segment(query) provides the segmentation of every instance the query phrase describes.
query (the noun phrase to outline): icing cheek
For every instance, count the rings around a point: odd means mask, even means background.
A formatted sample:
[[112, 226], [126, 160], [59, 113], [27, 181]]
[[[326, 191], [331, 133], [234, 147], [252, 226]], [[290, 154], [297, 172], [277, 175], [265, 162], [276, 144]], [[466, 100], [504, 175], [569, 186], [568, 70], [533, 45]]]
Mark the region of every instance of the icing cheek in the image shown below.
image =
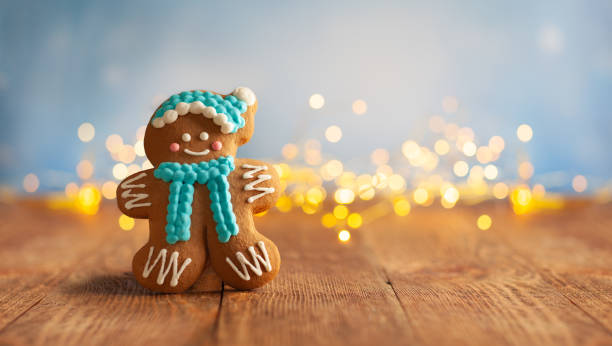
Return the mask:
[[169, 150], [172, 152], [178, 152], [180, 148], [179, 144], [175, 142], [176, 143], [171, 143], [169, 147]]
[[218, 151], [222, 149], [222, 143], [220, 141], [216, 141], [212, 143], [211, 146], [213, 150]]

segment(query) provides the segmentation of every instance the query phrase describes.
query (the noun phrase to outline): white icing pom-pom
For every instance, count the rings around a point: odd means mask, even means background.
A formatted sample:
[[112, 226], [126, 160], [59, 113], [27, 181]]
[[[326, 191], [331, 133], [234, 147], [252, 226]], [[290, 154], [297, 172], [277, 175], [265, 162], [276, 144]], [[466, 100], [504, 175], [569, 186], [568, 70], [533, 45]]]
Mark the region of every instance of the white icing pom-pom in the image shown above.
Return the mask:
[[237, 87], [231, 94], [240, 100], [244, 101], [248, 106], [252, 106], [255, 102], [256, 101], [256, 97], [254, 93], [250, 88], [244, 87]]
[[161, 117], [160, 117], [153, 119], [152, 124], [152, 126], [155, 128], [160, 128], [164, 127], [165, 123], [163, 118]]
[[209, 106], [204, 109], [202, 113], [206, 118], [214, 118], [217, 113], [215, 108]]
[[202, 114], [203, 110], [205, 109], [205, 105], [200, 101], [194, 101], [193, 103], [192, 101], [190, 108], [190, 112], [194, 114]]
[[231, 123], [227, 122], [221, 125], [221, 131], [223, 134], [227, 134], [231, 132], [234, 128], [234, 125]]
[[164, 113], [163, 118], [165, 123], [168, 124], [172, 123], [177, 120], [178, 116], [178, 112], [175, 110], [168, 110]]
[[188, 113], [190, 109], [190, 104], [184, 102], [180, 102], [176, 104], [175, 109], [177, 112], [179, 116], [180, 116], [184, 115]]
[[217, 125], [221, 125], [227, 122], [227, 117], [226, 115], [222, 113], [219, 113], [214, 117], [213, 122]]

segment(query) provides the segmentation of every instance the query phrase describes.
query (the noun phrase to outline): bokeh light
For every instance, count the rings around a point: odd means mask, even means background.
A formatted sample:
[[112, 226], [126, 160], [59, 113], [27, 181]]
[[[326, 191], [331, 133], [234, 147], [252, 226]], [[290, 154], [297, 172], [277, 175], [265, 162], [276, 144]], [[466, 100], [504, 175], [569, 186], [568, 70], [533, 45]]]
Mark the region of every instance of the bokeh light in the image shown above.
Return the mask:
[[135, 220], [132, 218], [126, 215], [121, 215], [118, 220], [118, 223], [121, 229], [125, 231], [129, 231], [133, 229], [135, 225]]
[[487, 230], [491, 227], [492, 223], [492, 220], [490, 216], [486, 214], [483, 214], [479, 216], [477, 220], [477, 227], [481, 230]]
[[351, 236], [350, 232], [346, 230], [341, 230], [338, 235], [339, 240], [342, 242], [346, 242], [350, 240]]
[[78, 138], [83, 142], [89, 142], [94, 138], [95, 134], [95, 129], [93, 125], [90, 123], [86, 122], [82, 124], [81, 124], [78, 129]]
[[576, 175], [572, 180], [572, 187], [576, 192], [580, 193], [584, 192], [587, 188], [588, 184], [586, 177], [582, 175]]
[[340, 127], [335, 125], [332, 125], [327, 128], [325, 132], [325, 136], [328, 141], [332, 143], [336, 143], [340, 141], [342, 137], [342, 131]]
[[352, 110], [355, 114], [360, 115], [362, 115], [366, 113], [367, 111], [367, 104], [364, 100], [358, 99], [359, 100], [355, 100], [352, 105]]
[[82, 160], [77, 164], [76, 171], [80, 179], [85, 180], [91, 178], [94, 172], [94, 167], [92, 163], [88, 160]]
[[22, 184], [25, 191], [29, 193], [33, 193], [37, 191], [39, 187], [40, 183], [38, 178], [35, 174], [31, 173], [29, 173], [24, 177], [23, 182]]
[[314, 109], [320, 109], [324, 106], [325, 102], [325, 101], [324, 97], [320, 94], [314, 94], [310, 96], [309, 101], [309, 106]]
[[521, 124], [517, 129], [517, 136], [520, 141], [524, 142], [528, 142], [532, 139], [533, 135], [533, 131], [531, 127], [529, 125], [525, 124]]
[[115, 199], [116, 197], [117, 183], [116, 183], [112, 181], [106, 181], [102, 186], [102, 194], [104, 198], [109, 199]]
[[443, 98], [442, 102], [442, 106], [443, 110], [447, 113], [453, 113], [457, 112], [459, 105], [459, 103], [456, 97], [451, 96], [447, 96]]

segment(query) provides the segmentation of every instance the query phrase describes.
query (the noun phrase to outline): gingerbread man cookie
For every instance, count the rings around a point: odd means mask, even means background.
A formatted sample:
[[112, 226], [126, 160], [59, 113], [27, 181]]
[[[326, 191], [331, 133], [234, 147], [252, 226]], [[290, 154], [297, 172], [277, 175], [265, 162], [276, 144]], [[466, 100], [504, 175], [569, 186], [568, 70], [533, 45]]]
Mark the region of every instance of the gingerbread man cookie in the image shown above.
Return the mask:
[[148, 243], [137, 252], [133, 260], [133, 274], [143, 286], [157, 292], [182, 292], [190, 288], [210, 264], [222, 281], [237, 289], [245, 290], [260, 287], [274, 278], [280, 269], [280, 256], [276, 245], [257, 231], [254, 224], [253, 214], [267, 210], [274, 205], [279, 193], [279, 180], [275, 169], [270, 165], [256, 160], [235, 158], [238, 147], [248, 142], [254, 132], [254, 118], [257, 108], [257, 99], [249, 88], [240, 87], [228, 95], [196, 90], [173, 95], [156, 110], [147, 126], [144, 141], [146, 155], [155, 168], [133, 174], [122, 181], [117, 190], [117, 200], [120, 211], [131, 217], [149, 219], [150, 236]]

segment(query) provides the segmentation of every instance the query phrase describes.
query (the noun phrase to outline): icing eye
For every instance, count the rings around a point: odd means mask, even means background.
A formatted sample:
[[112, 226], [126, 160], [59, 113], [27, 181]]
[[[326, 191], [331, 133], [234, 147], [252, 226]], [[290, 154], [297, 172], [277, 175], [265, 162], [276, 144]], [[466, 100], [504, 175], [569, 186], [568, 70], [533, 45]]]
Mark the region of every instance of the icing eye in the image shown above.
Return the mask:
[[204, 131], [200, 133], [199, 138], [202, 140], [207, 140], [209, 138], [209, 134], [206, 132]]
[[191, 141], [191, 135], [188, 133], [184, 133], [182, 136], [182, 140], [185, 142], [187, 142]]

